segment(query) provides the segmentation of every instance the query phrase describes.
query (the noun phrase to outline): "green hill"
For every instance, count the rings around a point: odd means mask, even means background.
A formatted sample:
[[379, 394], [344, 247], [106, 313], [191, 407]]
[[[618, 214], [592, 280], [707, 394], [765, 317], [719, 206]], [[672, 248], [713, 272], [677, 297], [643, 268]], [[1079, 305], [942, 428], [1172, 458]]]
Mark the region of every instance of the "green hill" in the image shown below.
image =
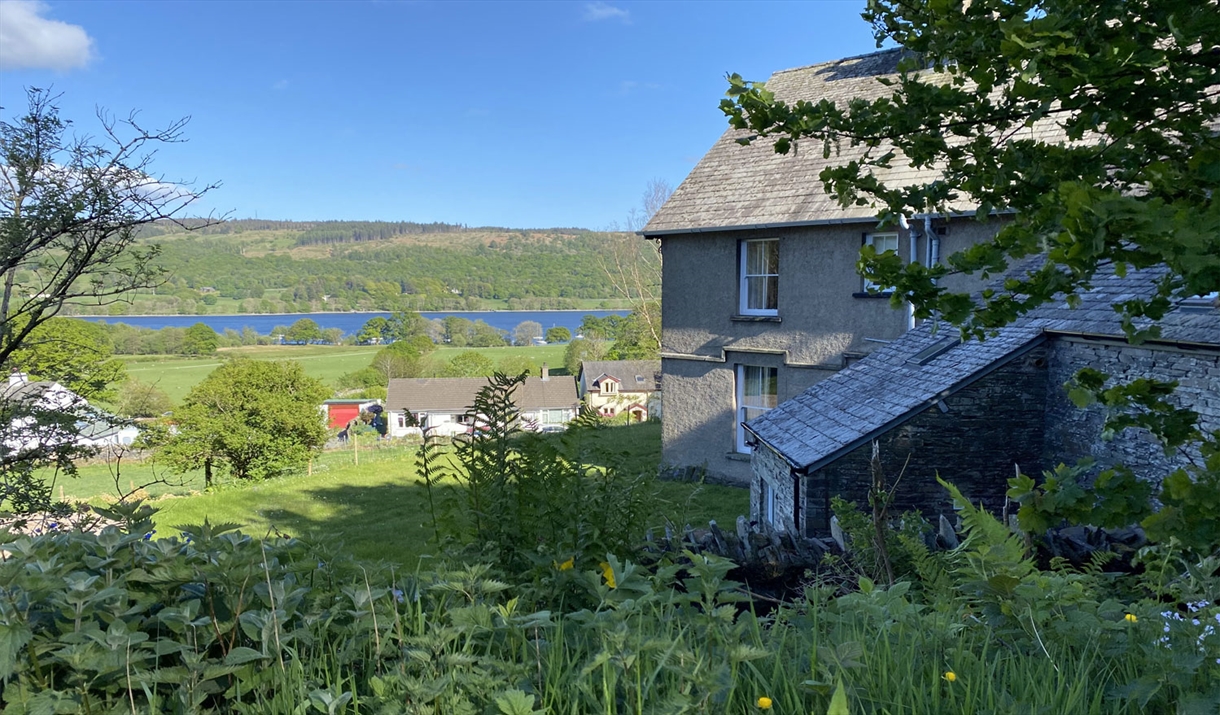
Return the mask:
[[[363, 310], [591, 309], [624, 307], [600, 258], [609, 242], [643, 239], [581, 229], [515, 229], [401, 222], [304, 222], [237, 220], [201, 227], [197, 221], [190, 231], [169, 222], [147, 227], [140, 241], [161, 245], [160, 264], [167, 270], [167, 282], [155, 289], [134, 294], [132, 302], [108, 307], [110, 315], [165, 314], [272, 313]], [[94, 307], [73, 304], [65, 313], [86, 314], [100, 312]], [[656, 261], [655, 253], [645, 250], [643, 261]]]

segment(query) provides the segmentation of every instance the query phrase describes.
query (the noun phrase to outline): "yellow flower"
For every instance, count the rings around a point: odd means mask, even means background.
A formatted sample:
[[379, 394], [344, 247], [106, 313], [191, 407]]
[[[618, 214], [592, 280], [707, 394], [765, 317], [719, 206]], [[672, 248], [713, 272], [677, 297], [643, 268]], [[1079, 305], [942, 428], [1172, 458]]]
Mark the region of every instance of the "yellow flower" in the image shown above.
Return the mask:
[[943, 676], [945, 680], [951, 683], [956, 681], [957, 677], [954, 671], [946, 671]]
[[565, 561], [561, 563], [554, 563], [556, 569], [560, 571], [564, 571], [571, 570], [574, 566], [574, 557], [571, 557]]
[[1136, 615], [1128, 612], [1125, 616], [1125, 620], [1130, 623], [1137, 623], [1138, 619]]
[[603, 576], [608, 587], [612, 589], [616, 589], [616, 579], [612, 566], [607, 562], [604, 561], [599, 564], [603, 572]]
[[764, 710], [768, 710], [772, 708], [772, 701], [769, 697], [763, 696], [758, 698], [757, 705], [760, 709]]

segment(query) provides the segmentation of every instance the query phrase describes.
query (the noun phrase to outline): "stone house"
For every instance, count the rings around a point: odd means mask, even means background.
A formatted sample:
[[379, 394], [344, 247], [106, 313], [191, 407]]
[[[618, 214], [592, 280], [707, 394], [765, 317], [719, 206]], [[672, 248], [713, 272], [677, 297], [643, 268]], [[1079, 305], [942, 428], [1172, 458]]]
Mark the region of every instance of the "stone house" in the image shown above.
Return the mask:
[[[468, 413], [478, 392], [489, 384], [487, 378], [407, 378], [390, 380], [385, 405], [388, 416], [388, 436], [399, 437], [419, 434], [419, 428], [409, 426], [408, 413], [414, 416], [416, 423], [440, 436], [451, 436], [468, 432], [477, 426], [479, 416]], [[537, 431], [561, 431], [578, 413], [578, 399], [575, 378], [570, 376], [551, 376], [544, 367], [541, 376], [531, 376], [512, 393], [525, 429]]]
[[[871, 293], [855, 268], [862, 244], [896, 252], [903, 260], [930, 264], [996, 232], [1003, 218], [980, 222], [971, 217], [916, 216], [892, 227], [879, 227], [873, 206], [844, 207], [824, 191], [819, 172], [852, 159], [850, 151], [824, 158], [820, 147], [801, 147], [788, 155], [777, 155], [766, 140], [744, 147], [735, 141], [745, 133], [730, 129], [720, 138], [640, 233], [659, 242], [663, 253], [662, 346], [662, 388], [667, 408], [662, 427], [664, 460], [668, 465], [703, 467], [711, 477], [745, 486], [750, 480], [750, 437], [742, 426], [915, 327], [911, 313], [890, 307], [888, 296]], [[877, 80], [894, 73], [904, 51], [892, 50], [775, 73], [766, 85], [778, 98], [791, 102], [879, 97], [892, 91]], [[900, 157], [878, 177], [895, 185], [920, 183], [936, 178], [903, 164]], [[956, 291], [976, 287], [965, 278], [948, 278], [943, 284]]]
[[752, 458], [751, 518], [817, 535], [829, 528], [830, 500], [836, 495], [865, 505], [872, 480], [872, 443], [877, 442], [882, 470], [890, 484], [896, 484], [894, 510], [919, 509], [926, 517], [952, 513], [946, 494], [936, 483], [936, 475], [957, 485], [970, 500], [998, 512], [1003, 509], [1008, 480], [1017, 469], [1034, 476], [1061, 463], [1072, 464], [1085, 457], [1095, 459], [1095, 470], [1123, 463], [1142, 479], [1158, 479], [1184, 463], [1188, 455], [1167, 456], [1148, 432], [1129, 428], [1111, 439], [1101, 438], [1105, 415], [1100, 407], [1079, 410], [1069, 399], [1064, 385], [1080, 368], [1094, 367], [1123, 382], [1142, 377], [1180, 382], [1174, 397], [1179, 406], [1197, 411], [1204, 430], [1220, 429], [1220, 313], [1214, 296], [1184, 302], [1160, 321], [1162, 336], [1134, 346], [1127, 341], [1112, 304], [1148, 292], [1159, 273], [1149, 270], [1100, 276], [1075, 310], [1063, 302], [1044, 305], [982, 341], [961, 342], [954, 327], [923, 324], [744, 426], [755, 446]]
[[661, 364], [659, 360], [620, 360], [616, 361], [582, 361], [578, 383], [580, 396], [587, 408], [604, 417], [614, 417], [626, 411], [631, 421], [641, 421], [660, 416], [660, 388]]

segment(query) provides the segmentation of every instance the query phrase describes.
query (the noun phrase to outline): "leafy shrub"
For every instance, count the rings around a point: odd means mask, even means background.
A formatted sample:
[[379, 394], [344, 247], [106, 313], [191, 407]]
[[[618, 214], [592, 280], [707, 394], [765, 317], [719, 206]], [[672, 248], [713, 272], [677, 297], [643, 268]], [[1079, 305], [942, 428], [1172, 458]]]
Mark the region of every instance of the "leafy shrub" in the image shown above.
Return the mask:
[[[591, 466], [578, 445], [584, 432], [579, 422], [562, 438], [563, 443], [523, 430], [513, 396], [525, 377], [497, 374], [478, 395], [468, 414], [479, 426], [471, 435], [455, 438], [452, 453], [441, 451], [432, 435], [427, 435], [419, 453], [422, 476], [432, 504], [436, 532], [481, 553], [488, 553], [504, 574], [529, 581], [550, 570], [552, 563], [573, 560], [581, 568], [590, 568], [602, 561], [607, 553], [626, 557], [639, 545], [649, 517], [654, 513], [657, 491], [655, 474], [633, 474], [611, 466]], [[447, 508], [437, 507], [437, 483], [448, 475], [459, 481], [463, 499]]]

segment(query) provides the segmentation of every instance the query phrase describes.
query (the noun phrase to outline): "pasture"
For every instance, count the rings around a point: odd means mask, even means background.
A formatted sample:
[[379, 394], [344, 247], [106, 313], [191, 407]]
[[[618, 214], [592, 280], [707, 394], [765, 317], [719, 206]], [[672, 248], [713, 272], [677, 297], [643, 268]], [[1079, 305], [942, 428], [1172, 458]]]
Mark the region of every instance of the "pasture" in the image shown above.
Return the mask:
[[[260, 482], [223, 484], [204, 494], [201, 474], [172, 475], [151, 461], [117, 464], [117, 478], [124, 491], [143, 486], [158, 511], [155, 520], [160, 535], [174, 535], [176, 526], [210, 521], [240, 523], [244, 532], [258, 536], [276, 532], [298, 536], [307, 536], [364, 559], [383, 560], [413, 567], [419, 556], [429, 550], [426, 543], [431, 532], [426, 492], [416, 473], [414, 446], [364, 444], [360, 449], [358, 466], [352, 448], [323, 452], [306, 471]], [[655, 523], [660, 527], [666, 517], [677, 524], [705, 525], [710, 518], [726, 526], [749, 510], [749, 491], [731, 487], [660, 481]], [[582, 450], [598, 464], [614, 459], [626, 471], [640, 473], [654, 472], [660, 460], [660, 424], [646, 424], [607, 428], [583, 433]], [[100, 504], [115, 497], [116, 464], [93, 464], [82, 467], [77, 479], [59, 479], [55, 494]], [[443, 491], [456, 492], [453, 481], [442, 487]]]
[[[340, 376], [369, 366], [380, 346], [281, 345], [223, 348], [214, 356], [199, 358], [159, 355], [118, 356], [126, 363], [128, 375], [143, 382], [158, 385], [176, 403], [184, 399], [192, 387], [201, 381], [225, 359], [240, 357], [259, 360], [295, 360], [300, 362], [308, 375], [315, 377], [333, 387]], [[547, 345], [543, 346], [479, 348], [439, 348], [426, 358], [433, 365], [446, 364], [459, 353], [470, 350], [486, 355], [498, 364], [503, 359], [523, 357], [539, 364], [546, 361], [553, 369], [562, 369], [565, 345]]]

